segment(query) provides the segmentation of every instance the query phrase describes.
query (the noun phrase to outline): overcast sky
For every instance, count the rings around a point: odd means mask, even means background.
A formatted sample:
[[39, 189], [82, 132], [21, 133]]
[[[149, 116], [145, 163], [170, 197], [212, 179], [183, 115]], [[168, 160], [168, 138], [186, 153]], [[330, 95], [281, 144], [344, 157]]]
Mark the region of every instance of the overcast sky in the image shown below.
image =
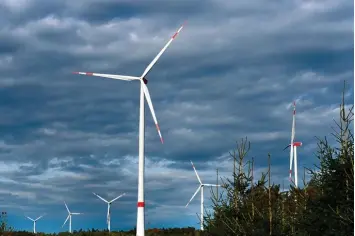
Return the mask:
[[[273, 182], [288, 185], [289, 152], [281, 150], [290, 142], [292, 113], [291, 102], [297, 101], [296, 140], [304, 143], [298, 150], [300, 179], [304, 166], [311, 167], [317, 160], [315, 156], [317, 136], [329, 135], [338, 117], [343, 81], [347, 80], [346, 101], [349, 106], [353, 104], [353, 2], [348, 0], [280, 0], [276, 1], [216, 0], [139, 0], [135, 1], [121, 0], [2, 0], [0, 7], [0, 209], [8, 211], [10, 224], [19, 230], [32, 230], [32, 224], [23, 214], [33, 217], [48, 213], [37, 225], [37, 231], [51, 232], [65, 230], [61, 227], [67, 215], [63, 201], [67, 201], [70, 210], [86, 214], [73, 217], [73, 229], [106, 228], [106, 204], [93, 195], [93, 191], [109, 199], [125, 192], [127, 194], [112, 205], [111, 229], [134, 228], [136, 221], [138, 149], [139, 82], [127, 82], [72, 74], [73, 70], [138, 76], [185, 20], [188, 22], [147, 77], [150, 92], [165, 143], [161, 145], [150, 113], [146, 109], [146, 223], [151, 227], [198, 226], [198, 218], [200, 199], [198, 194], [188, 208], [184, 207], [199, 185], [189, 160], [193, 161], [203, 182], [215, 184], [217, 167], [223, 176], [230, 176], [232, 164], [227, 153], [235, 147], [235, 141], [247, 136], [251, 143], [249, 158], [255, 157], [256, 176], [260, 176], [267, 166], [267, 153], [271, 152]], [[209, 191], [205, 189], [205, 205], [210, 206]]]

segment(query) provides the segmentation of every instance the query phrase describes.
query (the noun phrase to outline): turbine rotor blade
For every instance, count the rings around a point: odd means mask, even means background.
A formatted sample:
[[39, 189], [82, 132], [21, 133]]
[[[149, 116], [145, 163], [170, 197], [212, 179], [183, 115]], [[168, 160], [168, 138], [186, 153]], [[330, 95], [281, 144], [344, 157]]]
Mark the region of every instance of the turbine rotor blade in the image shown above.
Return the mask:
[[195, 173], [200, 184], [202, 185], [202, 182], [198, 174], [194, 165], [192, 161], [190, 160], [191, 163]]
[[36, 221], [42, 218], [44, 215], [39, 216], [37, 219], [34, 220]]
[[292, 126], [291, 135], [290, 152], [290, 161], [289, 178], [292, 183], [292, 168], [294, 155], [294, 151], [293, 144], [294, 146], [295, 129], [295, 120], [296, 108], [296, 104], [294, 100], [293, 105], [293, 111]]
[[62, 226], [63, 227], [68, 220], [70, 216], [71, 215], [68, 215], [65, 221]]
[[24, 216], [27, 218], [31, 220], [31, 221], [35, 221], [35, 220], [27, 216]]
[[109, 203], [109, 202], [97, 194], [93, 192], [94, 196], [95, 195], [103, 201], [107, 203]]
[[69, 214], [70, 212], [67, 205], [65, 201], [64, 202], [65, 206], [68, 212]]
[[285, 150], [292, 145], [290, 144], [286, 146], [283, 150]]
[[186, 205], [185, 207], [187, 207], [189, 204], [193, 199], [201, 188], [202, 185], [200, 185], [195, 192], [189, 201]]
[[80, 215], [84, 213], [82, 213], [71, 213], [71, 215]]
[[217, 187], [218, 185], [218, 187], [222, 185], [210, 184], [202, 184], [205, 186], [213, 187]]
[[134, 80], [138, 80], [140, 79], [139, 77], [131, 76], [122, 75], [106, 74], [97, 73], [85, 72], [72, 72], [75, 74], [85, 75], [89, 76], [93, 76], [107, 78], [121, 80], [130, 81]]
[[167, 43], [156, 56], [146, 68], [143, 73], [141, 77], [142, 78], [143, 78], [147, 75], [154, 65], [165, 51], [171, 43], [176, 37], [182, 29], [185, 23], [175, 32], [175, 33]]
[[125, 193], [122, 194], [115, 198], [110, 201], [109, 203], [111, 203], [115, 201], [125, 195]]
[[151, 112], [155, 125], [161, 141], [162, 144], [163, 142], [163, 140], [158, 123], [154, 110], [154, 109], [149, 92], [149, 91], [145, 83], [141, 79], [141, 85], [143, 89], [145, 96], [147, 102]]

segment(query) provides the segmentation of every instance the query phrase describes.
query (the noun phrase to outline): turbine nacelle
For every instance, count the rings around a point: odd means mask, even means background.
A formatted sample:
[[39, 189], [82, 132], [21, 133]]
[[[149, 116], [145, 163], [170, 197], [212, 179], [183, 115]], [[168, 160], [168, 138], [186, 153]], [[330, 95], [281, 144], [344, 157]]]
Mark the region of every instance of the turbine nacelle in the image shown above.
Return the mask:
[[294, 142], [293, 145], [294, 146], [298, 147], [302, 146], [302, 142]]
[[302, 146], [302, 142], [295, 142], [292, 144], [290, 144], [284, 148], [284, 150], [291, 146], [295, 147], [299, 147]]

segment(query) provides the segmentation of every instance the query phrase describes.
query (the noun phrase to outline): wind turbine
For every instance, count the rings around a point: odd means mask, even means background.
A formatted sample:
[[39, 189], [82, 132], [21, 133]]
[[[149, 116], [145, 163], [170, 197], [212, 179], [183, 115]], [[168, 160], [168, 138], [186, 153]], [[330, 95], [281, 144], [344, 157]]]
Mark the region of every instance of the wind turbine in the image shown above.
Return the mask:
[[144, 211], [145, 204], [144, 199], [144, 135], [145, 131], [144, 106], [144, 96], [146, 99], [149, 107], [159, 135], [162, 143], [163, 143], [163, 139], [160, 130], [155, 114], [153, 106], [148, 89], [146, 85], [149, 81], [145, 78], [154, 65], [171, 43], [176, 37], [182, 29], [184, 25], [182, 25], [175, 33], [167, 43], [157, 55], [146, 68], [143, 73], [140, 77], [123, 75], [103, 74], [87, 72], [72, 72], [76, 74], [101, 77], [120, 80], [131, 81], [135, 80], [140, 81], [140, 104], [139, 127], [139, 150], [138, 173], [138, 196], [137, 211], [137, 215], [136, 236], [144, 236], [145, 232]]
[[68, 215], [65, 221], [62, 226], [63, 227], [68, 220], [69, 218], [69, 233], [72, 233], [72, 215], [79, 215], [84, 213], [78, 213], [70, 212], [68, 207], [66, 203], [64, 202], [66, 208], [68, 212]]
[[27, 216], [24, 216], [27, 218], [32, 221], [33, 221], [33, 233], [36, 233], [36, 222], [44, 216], [45, 215], [43, 215], [39, 216], [37, 219], [33, 219]]
[[290, 161], [289, 178], [292, 183], [292, 161], [294, 161], [294, 170], [295, 180], [294, 182], [296, 187], [298, 187], [298, 179], [297, 160], [297, 147], [298, 147], [302, 146], [302, 142], [294, 142], [295, 134], [295, 122], [296, 108], [296, 104], [297, 103], [293, 102], [293, 118], [292, 123], [291, 140], [290, 144], [284, 148], [284, 150], [290, 147]]
[[216, 186], [220, 186], [222, 185], [208, 184], [203, 184], [196, 170], [194, 165], [191, 160], [191, 162], [192, 166], [199, 182], [200, 184], [200, 185], [195, 192], [189, 201], [186, 205], [185, 207], [187, 207], [192, 200], [198, 192], [200, 189], [201, 191], [201, 208], [200, 223], [200, 227], [201, 231], [205, 229], [203, 228], [204, 214], [204, 199], [203, 192], [204, 186], [211, 186], [209, 187]]
[[95, 195], [103, 201], [107, 203], [108, 207], [107, 210], [107, 218], [108, 230], [110, 233], [110, 205], [115, 201], [121, 197], [125, 195], [125, 193], [122, 194], [115, 198], [110, 201], [108, 201], [97, 194], [93, 192], [94, 196]]

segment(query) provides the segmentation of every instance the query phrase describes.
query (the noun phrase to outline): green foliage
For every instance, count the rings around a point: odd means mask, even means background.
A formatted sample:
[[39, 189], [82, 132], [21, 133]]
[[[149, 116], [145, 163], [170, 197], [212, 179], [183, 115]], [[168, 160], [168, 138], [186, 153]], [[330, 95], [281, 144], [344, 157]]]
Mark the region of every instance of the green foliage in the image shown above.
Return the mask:
[[6, 211], [2, 211], [1, 213], [0, 220], [0, 233], [3, 235], [7, 235], [11, 233], [14, 229], [8, 225], [7, 217], [7, 213]]
[[308, 200], [304, 219], [300, 222], [311, 236], [317, 233], [321, 235], [353, 235], [354, 214], [354, 148], [353, 135], [350, 128], [353, 120], [353, 108], [352, 106], [346, 115], [344, 100], [340, 107], [340, 122], [336, 122], [337, 128], [333, 134], [339, 146], [333, 146], [328, 142], [327, 138], [319, 139], [318, 150], [317, 156], [320, 161], [320, 165], [316, 171], [311, 171], [312, 175], [311, 185], [315, 190], [316, 193], [314, 198]]
[[316, 155], [320, 164], [315, 170], [308, 170], [312, 178], [307, 184], [304, 179], [303, 189], [291, 186], [289, 191], [281, 194], [279, 185], [270, 185], [266, 187], [266, 176], [271, 174], [270, 166], [267, 173], [262, 175], [261, 179], [254, 183], [252, 169], [249, 165], [246, 171], [244, 163], [249, 149], [241, 148], [247, 145], [246, 139], [238, 143], [236, 149], [231, 155], [235, 161], [232, 179], [221, 179], [223, 183], [222, 192], [217, 196], [212, 190], [213, 214], [207, 214], [205, 228], [212, 235], [218, 236], [237, 235], [305, 235], [315, 236], [322, 235], [353, 235], [354, 215], [354, 144], [351, 130], [353, 118], [353, 105], [346, 113], [343, 92], [343, 100], [340, 106], [340, 121], [336, 123], [337, 127], [332, 134], [337, 141], [337, 145], [331, 145], [326, 138], [318, 140], [318, 151]]

